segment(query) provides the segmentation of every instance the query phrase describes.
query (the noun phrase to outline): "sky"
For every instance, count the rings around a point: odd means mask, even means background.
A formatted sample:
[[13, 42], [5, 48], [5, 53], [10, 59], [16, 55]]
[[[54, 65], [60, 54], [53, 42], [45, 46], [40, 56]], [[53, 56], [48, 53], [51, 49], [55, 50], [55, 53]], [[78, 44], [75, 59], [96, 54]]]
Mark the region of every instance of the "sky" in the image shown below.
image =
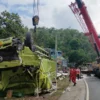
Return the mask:
[[[67, 28], [76, 29], [80, 31], [82, 31], [81, 27], [80, 26], [70, 9], [68, 5], [72, 2], [75, 2], [75, 0], [39, 0], [39, 15], [40, 19], [38, 27], [47, 27], [49, 28], [54, 27], [58, 29], [62, 28], [65, 29]], [[5, 10], [9, 11], [10, 12], [18, 13], [21, 19], [23, 24], [28, 27], [30, 28], [34, 27], [32, 25], [33, 9], [33, 0], [0, 0], [0, 12], [4, 11]], [[100, 0], [83, 0], [85, 3], [87, 7], [87, 9], [91, 18], [98, 33], [99, 35], [100, 33], [100, 10], [99, 12], [100, 8]]]

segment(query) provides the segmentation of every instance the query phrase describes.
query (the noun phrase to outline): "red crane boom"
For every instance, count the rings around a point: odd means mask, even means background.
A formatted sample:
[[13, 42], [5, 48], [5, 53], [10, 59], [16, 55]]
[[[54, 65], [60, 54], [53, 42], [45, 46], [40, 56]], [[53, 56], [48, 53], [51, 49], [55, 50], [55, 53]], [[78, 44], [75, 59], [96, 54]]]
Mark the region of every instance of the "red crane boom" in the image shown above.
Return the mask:
[[95, 28], [89, 15], [85, 5], [83, 1], [81, 0], [76, 0], [76, 2], [75, 3], [71, 3], [69, 6], [72, 11], [77, 19], [79, 23], [83, 30], [83, 31], [87, 37], [88, 37], [90, 42], [91, 42], [97, 53], [98, 57], [100, 56], [99, 54], [100, 48], [100, 40], [99, 40], [97, 32]]

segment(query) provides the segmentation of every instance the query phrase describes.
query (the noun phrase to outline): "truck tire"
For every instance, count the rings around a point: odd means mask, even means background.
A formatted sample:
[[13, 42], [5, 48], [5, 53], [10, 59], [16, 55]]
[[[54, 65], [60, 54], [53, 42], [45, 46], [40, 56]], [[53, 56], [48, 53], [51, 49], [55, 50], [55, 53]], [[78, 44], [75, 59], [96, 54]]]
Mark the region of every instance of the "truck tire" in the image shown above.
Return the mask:
[[32, 49], [33, 41], [31, 33], [27, 32], [29, 33], [26, 33], [25, 44], [24, 45], [30, 48], [31, 51]]

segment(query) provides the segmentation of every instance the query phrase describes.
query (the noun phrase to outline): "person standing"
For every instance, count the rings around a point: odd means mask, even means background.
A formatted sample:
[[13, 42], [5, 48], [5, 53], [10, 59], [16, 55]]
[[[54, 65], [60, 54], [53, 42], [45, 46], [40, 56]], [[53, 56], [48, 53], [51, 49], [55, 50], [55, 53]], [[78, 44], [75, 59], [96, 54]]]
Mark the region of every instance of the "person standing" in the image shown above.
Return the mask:
[[69, 75], [69, 81], [72, 81], [73, 72], [73, 68], [71, 67], [70, 66]]
[[73, 68], [72, 77], [72, 81], [74, 84], [74, 86], [76, 86], [76, 82], [77, 72], [75, 67]]
[[77, 70], [77, 77], [79, 81], [80, 78], [80, 69], [79, 68], [75, 69]]
[[75, 67], [71, 67], [70, 70], [70, 76], [69, 74], [70, 82], [71, 80], [74, 84], [75, 87], [76, 83], [76, 80], [77, 72]]

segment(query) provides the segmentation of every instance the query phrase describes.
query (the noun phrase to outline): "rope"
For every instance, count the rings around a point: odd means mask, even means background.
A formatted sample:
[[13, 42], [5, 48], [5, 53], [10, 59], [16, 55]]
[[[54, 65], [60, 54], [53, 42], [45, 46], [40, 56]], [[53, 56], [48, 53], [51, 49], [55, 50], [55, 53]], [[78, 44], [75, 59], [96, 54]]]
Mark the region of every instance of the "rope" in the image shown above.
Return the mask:
[[33, 11], [34, 15], [35, 15], [37, 11], [37, 15], [39, 15], [39, 0], [37, 0], [37, 3], [36, 0], [33, 0]]
[[36, 32], [36, 26], [34, 26], [34, 32]]
[[34, 32], [36, 32], [36, 25], [38, 25], [38, 21], [37, 23], [38, 18], [36, 21], [37, 16], [39, 19], [39, 0], [33, 0], [33, 20]]
[[37, 0], [37, 7], [38, 17], [39, 15], [39, 0]]
[[35, 2], [37, 1], [33, 0], [33, 13], [35, 16], [35, 5], [36, 3]]

